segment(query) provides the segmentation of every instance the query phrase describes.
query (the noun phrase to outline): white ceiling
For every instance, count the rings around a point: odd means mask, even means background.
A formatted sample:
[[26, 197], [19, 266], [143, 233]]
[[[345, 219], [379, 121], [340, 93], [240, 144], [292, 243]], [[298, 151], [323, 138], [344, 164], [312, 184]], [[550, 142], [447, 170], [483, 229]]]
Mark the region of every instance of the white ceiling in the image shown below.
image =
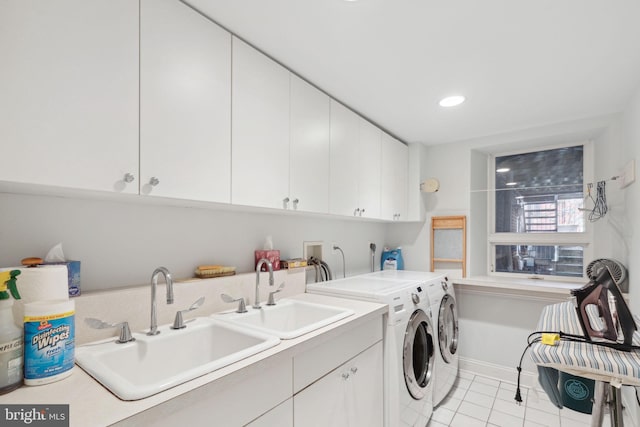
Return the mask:
[[[640, 0], [361, 0], [354, 2], [337, 0], [185, 0], [189, 4], [339, 100], [406, 142], [432, 144], [452, 142], [622, 111], [640, 82]], [[463, 105], [446, 110], [438, 106], [439, 99], [450, 94], [464, 94], [468, 100]]]

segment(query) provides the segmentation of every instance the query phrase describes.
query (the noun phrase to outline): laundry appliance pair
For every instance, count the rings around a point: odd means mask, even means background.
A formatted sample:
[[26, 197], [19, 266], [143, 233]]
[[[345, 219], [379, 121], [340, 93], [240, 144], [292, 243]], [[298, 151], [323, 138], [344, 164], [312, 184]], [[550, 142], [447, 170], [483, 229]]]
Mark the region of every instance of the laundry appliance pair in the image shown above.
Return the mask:
[[400, 270], [386, 270], [359, 276], [308, 285], [306, 292], [384, 303], [389, 306], [384, 335], [384, 401], [385, 426], [425, 426], [433, 411], [433, 407], [442, 401], [451, 388], [457, 375], [458, 364], [457, 347], [458, 335], [457, 312], [453, 287], [443, 274]]

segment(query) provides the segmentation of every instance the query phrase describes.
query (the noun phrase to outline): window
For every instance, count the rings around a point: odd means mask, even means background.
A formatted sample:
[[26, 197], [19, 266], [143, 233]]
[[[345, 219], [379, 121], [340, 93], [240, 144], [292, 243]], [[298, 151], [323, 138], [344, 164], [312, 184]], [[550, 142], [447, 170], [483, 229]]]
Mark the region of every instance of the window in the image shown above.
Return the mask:
[[489, 206], [493, 206], [493, 231], [488, 238], [493, 258], [493, 271], [500, 273], [512, 273], [569, 277], [582, 277], [585, 252], [590, 238], [586, 231], [583, 204], [585, 149], [589, 147], [585, 144], [538, 151], [494, 156], [491, 176], [496, 191], [491, 193]]

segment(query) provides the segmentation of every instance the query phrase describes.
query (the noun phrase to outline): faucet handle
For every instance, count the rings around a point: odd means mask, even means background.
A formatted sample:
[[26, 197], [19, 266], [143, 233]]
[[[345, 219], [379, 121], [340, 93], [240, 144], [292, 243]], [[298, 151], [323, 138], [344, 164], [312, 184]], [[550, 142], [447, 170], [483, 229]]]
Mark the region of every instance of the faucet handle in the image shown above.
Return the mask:
[[204, 297], [201, 297], [193, 303], [190, 307], [184, 310], [177, 311], [176, 314], [173, 325], [172, 324], [171, 329], [181, 329], [186, 328], [185, 322], [183, 320], [183, 314], [194, 310], [198, 308], [203, 304], [205, 299]]
[[245, 313], [247, 312], [246, 305], [245, 301], [243, 297], [237, 298], [235, 299], [229, 295], [225, 293], [221, 294], [221, 299], [225, 302], [230, 303], [239, 302], [238, 308], [237, 308], [236, 312], [239, 313]]
[[274, 296], [276, 293], [281, 292], [285, 285], [283, 281], [278, 288], [274, 291], [270, 292], [268, 298], [267, 306], [272, 306], [276, 305], [275, 299]]
[[126, 321], [118, 323], [111, 323], [105, 322], [99, 319], [93, 318], [85, 318], [85, 323], [90, 327], [94, 329], [104, 329], [111, 328], [120, 327], [120, 332], [118, 340], [115, 342], [119, 344], [135, 341], [135, 339], [132, 335], [128, 322]]

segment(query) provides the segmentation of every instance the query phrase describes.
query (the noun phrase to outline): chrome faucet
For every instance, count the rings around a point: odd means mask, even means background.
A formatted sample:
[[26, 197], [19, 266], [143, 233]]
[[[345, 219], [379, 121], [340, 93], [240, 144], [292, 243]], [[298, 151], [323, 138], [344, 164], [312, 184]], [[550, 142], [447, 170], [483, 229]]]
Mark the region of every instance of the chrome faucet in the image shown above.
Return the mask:
[[259, 288], [261, 267], [266, 264], [269, 274], [269, 285], [272, 286], [274, 285], [273, 267], [271, 262], [265, 258], [261, 258], [258, 262], [256, 268], [256, 279], [255, 294], [255, 298], [254, 303], [252, 307], [255, 309], [260, 309]]
[[165, 267], [158, 267], [153, 273], [151, 279], [151, 318], [150, 329], [147, 335], [156, 335], [160, 333], [157, 329], [157, 315], [156, 292], [158, 277], [161, 273], [164, 276], [166, 284], [166, 300], [167, 304], [173, 304], [174, 300], [173, 287], [173, 282], [171, 274]]

